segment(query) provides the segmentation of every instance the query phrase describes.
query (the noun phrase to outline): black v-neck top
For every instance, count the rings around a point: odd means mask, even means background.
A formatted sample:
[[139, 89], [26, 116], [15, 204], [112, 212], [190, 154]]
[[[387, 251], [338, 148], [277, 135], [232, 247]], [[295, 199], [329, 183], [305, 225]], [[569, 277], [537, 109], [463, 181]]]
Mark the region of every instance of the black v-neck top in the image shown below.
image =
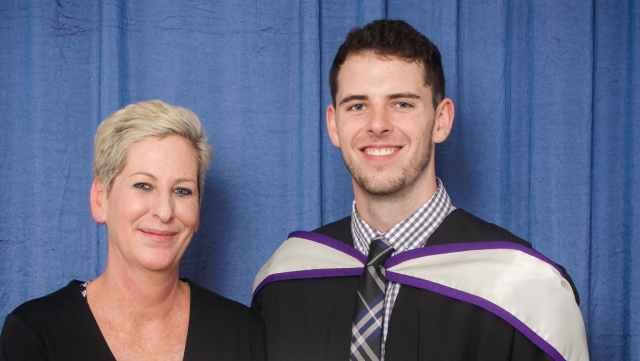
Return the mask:
[[[73, 280], [65, 287], [47, 296], [24, 303], [7, 316], [0, 338], [0, 361], [27, 360], [115, 360], [79, 287], [83, 282]], [[240, 303], [225, 298], [201, 287], [189, 280], [184, 279], [190, 286], [191, 294], [189, 322], [187, 339], [185, 347], [184, 360], [265, 360], [266, 340], [264, 325], [259, 315]]]

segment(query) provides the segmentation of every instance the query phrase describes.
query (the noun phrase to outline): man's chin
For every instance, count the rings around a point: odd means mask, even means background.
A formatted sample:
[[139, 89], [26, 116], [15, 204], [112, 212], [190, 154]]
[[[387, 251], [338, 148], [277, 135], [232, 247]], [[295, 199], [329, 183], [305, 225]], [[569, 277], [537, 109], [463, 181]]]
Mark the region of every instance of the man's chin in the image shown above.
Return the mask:
[[402, 192], [406, 187], [406, 182], [404, 179], [386, 180], [377, 179], [373, 180], [372, 179], [354, 178], [355, 182], [358, 184], [359, 188], [369, 195], [379, 197], [387, 197]]
[[389, 165], [372, 169], [364, 169], [353, 166], [345, 157], [345, 162], [355, 184], [366, 194], [376, 197], [391, 197], [402, 194], [417, 183], [419, 179], [424, 177], [429, 161], [429, 154], [425, 156], [426, 162], [406, 167], [392, 167]]

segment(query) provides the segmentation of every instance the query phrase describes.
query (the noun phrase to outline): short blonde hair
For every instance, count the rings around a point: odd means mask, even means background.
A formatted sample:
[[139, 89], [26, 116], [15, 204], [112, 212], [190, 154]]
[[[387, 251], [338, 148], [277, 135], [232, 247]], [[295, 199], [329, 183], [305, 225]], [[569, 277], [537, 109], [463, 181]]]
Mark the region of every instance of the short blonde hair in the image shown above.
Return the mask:
[[198, 166], [198, 193], [200, 202], [204, 192], [205, 174], [209, 167], [212, 157], [212, 149], [206, 137], [206, 133], [197, 116], [191, 111], [181, 107], [170, 105], [158, 100], [152, 100], [129, 105], [117, 111], [104, 120], [98, 127], [95, 137], [93, 171], [94, 177], [100, 181], [108, 194], [115, 179], [122, 171], [125, 165], [129, 147], [135, 142], [150, 138], [163, 138], [170, 135], [179, 135], [188, 141], [193, 147]]

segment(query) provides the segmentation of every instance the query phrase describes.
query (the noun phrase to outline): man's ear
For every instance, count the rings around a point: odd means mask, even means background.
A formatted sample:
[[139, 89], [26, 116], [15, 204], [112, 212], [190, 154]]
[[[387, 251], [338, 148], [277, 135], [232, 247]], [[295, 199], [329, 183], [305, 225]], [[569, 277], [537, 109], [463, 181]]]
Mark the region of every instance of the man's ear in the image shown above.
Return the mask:
[[95, 178], [90, 191], [90, 201], [91, 211], [94, 221], [100, 224], [106, 223], [106, 191], [100, 181], [96, 178]]
[[327, 109], [326, 116], [327, 127], [329, 135], [333, 145], [339, 148], [340, 146], [337, 128], [336, 117], [336, 111], [334, 105], [330, 104]]
[[436, 143], [440, 143], [444, 141], [448, 136], [451, 130], [453, 123], [454, 119], [455, 111], [454, 105], [451, 99], [445, 97], [440, 103], [436, 109], [435, 116], [435, 124], [434, 128], [433, 141]]

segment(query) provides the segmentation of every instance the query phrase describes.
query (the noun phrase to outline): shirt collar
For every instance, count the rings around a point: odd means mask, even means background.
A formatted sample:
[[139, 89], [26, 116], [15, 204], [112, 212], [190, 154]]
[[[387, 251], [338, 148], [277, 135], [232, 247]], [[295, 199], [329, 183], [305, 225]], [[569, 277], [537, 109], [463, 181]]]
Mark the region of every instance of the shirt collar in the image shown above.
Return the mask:
[[451, 203], [450, 199], [440, 179], [436, 177], [437, 185], [437, 189], [433, 196], [417, 211], [394, 226], [389, 231], [382, 233], [377, 231], [360, 218], [357, 212], [355, 200], [352, 205], [352, 212], [351, 231], [354, 242], [354, 247], [364, 254], [368, 254], [370, 242], [378, 235], [383, 235], [390, 243], [395, 250], [394, 254], [400, 253], [409, 250], [419, 248], [424, 246], [431, 235], [443, 221], [445, 217], [455, 209]]

